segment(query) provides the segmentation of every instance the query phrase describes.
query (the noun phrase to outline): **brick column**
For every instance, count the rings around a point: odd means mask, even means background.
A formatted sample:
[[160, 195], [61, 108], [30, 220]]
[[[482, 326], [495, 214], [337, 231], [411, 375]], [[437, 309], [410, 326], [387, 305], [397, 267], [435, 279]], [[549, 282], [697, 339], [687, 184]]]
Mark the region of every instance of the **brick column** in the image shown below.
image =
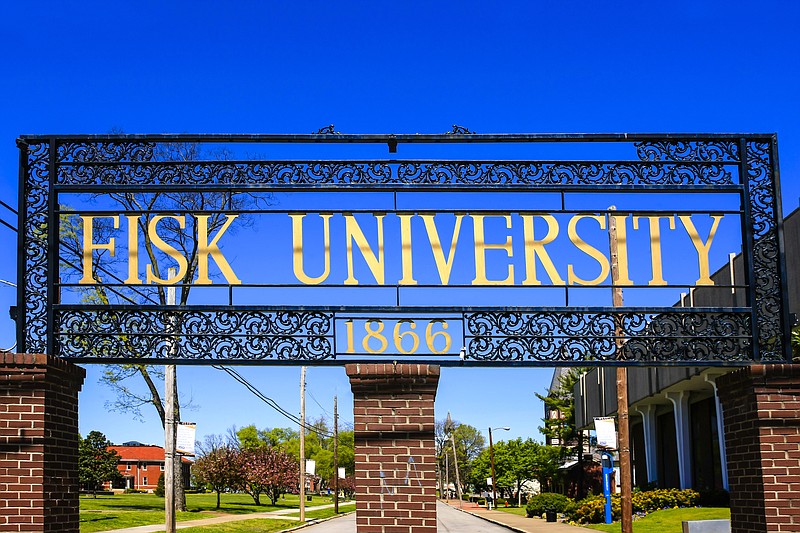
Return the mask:
[[719, 377], [716, 382], [723, 407], [731, 504], [731, 521], [732, 533], [800, 531], [800, 414], [800, 365], [753, 365]]
[[83, 369], [65, 361], [39, 354], [0, 354], [0, 508], [0, 532], [79, 532], [78, 431], [78, 393], [86, 376]]
[[388, 364], [348, 364], [346, 369], [354, 396], [356, 511], [356, 533], [436, 533], [436, 463], [434, 433], [434, 403], [439, 377], [439, 367], [434, 365]]

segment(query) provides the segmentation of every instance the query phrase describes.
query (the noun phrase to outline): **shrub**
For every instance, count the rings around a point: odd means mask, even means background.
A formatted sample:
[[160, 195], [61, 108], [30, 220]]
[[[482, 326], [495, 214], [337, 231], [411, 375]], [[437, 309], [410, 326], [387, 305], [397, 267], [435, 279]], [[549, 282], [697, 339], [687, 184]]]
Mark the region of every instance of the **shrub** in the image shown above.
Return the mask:
[[555, 493], [540, 493], [529, 498], [526, 508], [526, 514], [528, 517], [541, 516], [545, 511], [550, 510], [560, 513], [566, 513], [570, 511], [575, 504], [573, 500], [564, 495]]
[[[661, 509], [679, 507], [694, 507], [700, 502], [700, 494], [693, 490], [665, 489], [657, 489], [649, 491], [634, 491], [632, 495], [632, 504], [633, 512], [645, 514]], [[569, 512], [569, 520], [580, 523], [602, 523], [605, 518], [605, 498], [601, 495], [586, 498], [577, 503], [575, 507]], [[620, 499], [619, 494], [612, 494], [611, 500], [612, 506], [612, 520], [619, 520], [621, 516]]]
[[157, 485], [154, 491], [154, 494], [159, 497], [165, 497], [165, 480], [164, 473], [161, 473], [158, 478]]

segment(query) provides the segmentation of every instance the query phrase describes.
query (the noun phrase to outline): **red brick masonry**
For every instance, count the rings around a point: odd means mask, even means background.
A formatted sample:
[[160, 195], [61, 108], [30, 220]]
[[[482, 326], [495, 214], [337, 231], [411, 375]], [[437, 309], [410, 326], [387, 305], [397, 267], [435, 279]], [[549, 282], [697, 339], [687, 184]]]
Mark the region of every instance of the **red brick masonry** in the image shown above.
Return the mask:
[[86, 376], [83, 369], [65, 361], [39, 354], [0, 354], [0, 494], [0, 532], [79, 532], [79, 489], [77, 460], [78, 436], [78, 393]]
[[436, 533], [436, 489], [434, 426], [434, 403], [440, 372], [436, 365], [350, 364], [345, 366], [354, 396], [355, 453], [356, 469], [356, 533]]
[[723, 409], [731, 503], [731, 521], [732, 533], [779, 532], [800, 532], [800, 365], [773, 364], [751, 366], [720, 377], [717, 381]]

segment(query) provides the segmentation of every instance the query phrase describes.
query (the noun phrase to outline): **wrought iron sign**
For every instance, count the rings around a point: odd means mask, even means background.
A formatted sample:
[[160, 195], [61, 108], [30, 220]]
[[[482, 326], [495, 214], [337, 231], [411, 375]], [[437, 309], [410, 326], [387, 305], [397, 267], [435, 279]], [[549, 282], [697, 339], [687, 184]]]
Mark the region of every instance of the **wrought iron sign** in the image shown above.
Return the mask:
[[[20, 138], [20, 231], [18, 339], [21, 352], [44, 352], [82, 362], [330, 364], [358, 361], [432, 362], [445, 365], [737, 365], [790, 360], [776, 140], [772, 135], [482, 135], [463, 129], [440, 135], [344, 135], [330, 128], [311, 135], [177, 135], [24, 136]], [[623, 289], [627, 307], [611, 307], [611, 289]], [[426, 157], [399, 158], [402, 151]]]

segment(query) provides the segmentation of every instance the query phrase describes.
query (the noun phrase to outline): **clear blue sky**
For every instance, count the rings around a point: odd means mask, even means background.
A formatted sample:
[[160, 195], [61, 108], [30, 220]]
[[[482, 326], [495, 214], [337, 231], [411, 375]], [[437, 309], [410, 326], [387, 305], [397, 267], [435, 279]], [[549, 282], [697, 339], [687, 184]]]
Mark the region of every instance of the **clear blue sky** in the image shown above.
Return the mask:
[[[309, 133], [331, 123], [345, 133], [442, 133], [457, 123], [479, 133], [508, 132], [778, 132], [785, 213], [797, 207], [800, 190], [796, 177], [800, 171], [800, 39], [800, 4], [793, 2], [672, 2], [668, 5], [643, 2], [414, 2], [146, 2], [85, 2], [76, 5], [59, 2], [5, 3], [0, 8], [0, 74], [0, 200], [17, 205], [17, 151], [13, 140], [23, 133], [104, 133], [114, 128], [130, 133]], [[480, 370], [444, 369], [436, 407], [439, 418], [451, 411], [454, 418], [479, 427], [510, 425], [510, 437], [536, 435], [542, 409], [532, 393], [546, 389], [550, 370]], [[223, 432], [232, 425], [284, 426], [288, 423], [221, 373], [209, 368], [180, 368], [181, 389], [194, 400], [197, 409], [183, 416], [199, 423], [199, 434]], [[98, 367], [90, 367], [80, 401], [80, 431], [101, 430], [113, 441], [162, 442], [154, 415], [144, 424], [103, 408], [110, 392], [97, 385]], [[298, 411], [298, 368], [241, 369], [266, 393], [291, 411]], [[351, 394], [343, 369], [310, 369], [308, 382], [311, 393], [330, 412], [333, 395], [339, 393], [343, 421], [352, 420]], [[0, 279], [15, 280], [15, 234], [0, 226], [0, 246], [7, 251], [0, 265]], [[13, 289], [0, 287], [0, 347], [13, 344], [13, 328], [5, 310], [13, 303]], [[309, 398], [309, 415], [322, 414], [322, 409]]]

